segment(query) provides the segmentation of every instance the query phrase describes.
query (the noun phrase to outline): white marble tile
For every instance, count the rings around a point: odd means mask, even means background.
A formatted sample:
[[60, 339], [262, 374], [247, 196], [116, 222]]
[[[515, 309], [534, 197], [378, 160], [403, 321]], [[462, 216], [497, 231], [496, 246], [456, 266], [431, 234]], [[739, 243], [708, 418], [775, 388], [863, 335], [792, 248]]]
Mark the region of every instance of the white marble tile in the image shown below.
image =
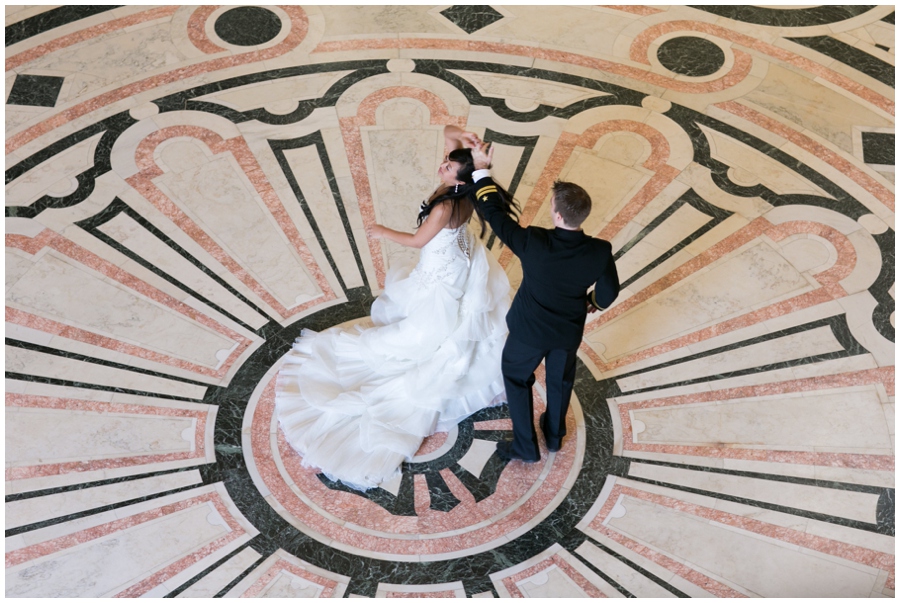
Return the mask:
[[610, 321], [586, 336], [586, 341], [603, 343], [607, 348], [606, 358], [616, 358], [716, 322], [748, 312], [757, 307], [775, 302], [784, 297], [800, 293], [810, 288], [808, 281], [767, 244], [760, 242], [733, 253], [719, 262], [699, 271], [652, 298]]
[[6, 370], [11, 372], [98, 385], [103, 385], [167, 395], [185, 397], [201, 400], [206, 390], [206, 387], [139, 373], [126, 370], [38, 352], [21, 348], [6, 346]]
[[673, 598], [675, 595], [633, 568], [605, 552], [589, 541], [585, 541], [574, 551], [586, 559], [595, 567], [601, 571], [636, 597], [641, 598], [651, 597], [660, 598]]
[[637, 410], [632, 411], [635, 423], [636, 442], [677, 445], [715, 446], [723, 441], [742, 448], [818, 451], [869, 454], [891, 454], [891, 444], [879, 399], [873, 387], [865, 387], [795, 393]]
[[59, 596], [63, 592], [70, 596], [95, 597], [112, 595], [150, 575], [158, 568], [178, 560], [210, 542], [227, 534], [229, 530], [210, 503], [193, 506], [100, 538], [44, 556], [18, 566], [7, 574], [6, 591], [8, 595], [29, 596]]
[[[31, 270], [7, 292], [7, 303], [24, 310], [130, 342], [180, 358], [211, 367], [219, 365], [218, 353], [232, 348], [236, 343], [172, 310], [148, 299], [123, 285], [99, 277], [73, 260], [49, 251], [40, 257]], [[98, 299], [107, 300], [102, 306], [95, 303]]]
[[160, 153], [164, 168], [169, 170], [154, 182], [219, 244], [239, 262], [288, 309], [320, 295], [318, 287], [287, 238], [266, 208], [232, 155], [207, 157], [205, 147], [195, 141], [169, 141]]
[[259, 328], [267, 322], [267, 318], [246, 305], [230, 292], [197, 268], [189, 261], [168, 246], [126, 214], [120, 214], [97, 229], [120, 243], [146, 261], [184, 284], [255, 329]]
[[463, 457], [459, 459], [458, 464], [463, 468], [474, 476], [479, 477], [487, 462], [493, 454], [496, 448], [496, 443], [477, 439], [474, 439], [469, 449]]
[[631, 463], [628, 475], [664, 483], [685, 486], [699, 490], [824, 514], [872, 524], [876, 523], [876, 510], [879, 496], [875, 494], [758, 479], [747, 477], [636, 463]]
[[156, 417], [152, 415], [107, 415], [77, 411], [42, 409], [21, 409], [7, 416], [7, 463], [13, 466], [24, 466], [115, 458], [124, 458], [152, 454], [186, 453], [193, 451], [195, 420], [191, 418], [167, 417]]
[[[666, 554], [685, 560], [715, 578], [720, 577], [733, 586], [740, 585], [740, 590], [756, 596], [864, 596], [871, 592], [876, 572], [863, 566], [851, 568], [835, 559], [821, 558], [803, 552], [791, 545], [767, 542], [749, 535], [745, 532], [712, 523], [692, 515], [638, 499], [627, 497], [625, 502], [626, 514], [609, 522], [610, 527], [630, 537], [635, 538]], [[711, 541], [716, 541], [717, 547], [704, 546]], [[754, 559], [754, 563], [747, 564], [746, 559]]]
[[[723, 374], [768, 364], [774, 364], [820, 354], [841, 351], [845, 348], [835, 337], [830, 327], [824, 326], [815, 329], [762, 342], [658, 369], [616, 380], [623, 392], [675, 382]], [[759, 377], [755, 375], [753, 381], [758, 381]]]
[[167, 491], [202, 483], [198, 470], [173, 473], [101, 486], [86, 488], [6, 503], [6, 527], [11, 528], [93, 509]]
[[242, 573], [260, 559], [261, 555], [248, 546], [235, 555], [211, 572], [177, 595], [178, 598], [211, 598], [223, 589]]

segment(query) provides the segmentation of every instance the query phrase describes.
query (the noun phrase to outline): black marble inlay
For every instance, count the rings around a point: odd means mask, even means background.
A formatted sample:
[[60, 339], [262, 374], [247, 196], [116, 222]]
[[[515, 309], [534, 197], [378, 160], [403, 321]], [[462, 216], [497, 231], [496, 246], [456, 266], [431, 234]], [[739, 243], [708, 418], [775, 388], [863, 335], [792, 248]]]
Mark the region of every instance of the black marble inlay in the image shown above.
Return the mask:
[[455, 5], [440, 12], [442, 15], [469, 34], [471, 34], [503, 18], [502, 14], [488, 5]]
[[876, 7], [875, 5], [847, 5], [837, 6], [829, 5], [795, 9], [765, 8], [757, 6], [743, 5], [719, 4], [715, 5], [692, 5], [693, 8], [739, 21], [761, 25], [784, 27], [802, 27], [835, 23], [860, 15]]
[[661, 44], [657, 51], [657, 57], [663, 66], [673, 72], [678, 74], [696, 77], [711, 75], [716, 72], [724, 65], [725, 59], [724, 51], [717, 45], [709, 40], [694, 36], [682, 36], [667, 40]]
[[[890, 51], [890, 47], [880, 44], [876, 43], [874, 46], [884, 51], [888, 52]], [[893, 88], [893, 83], [892, 86]]]
[[282, 19], [272, 11], [264, 8], [253, 6], [242, 6], [225, 11], [217, 18], [214, 27], [216, 34], [227, 43], [239, 46], [254, 46], [263, 44], [275, 38], [280, 32], [282, 28]]
[[5, 47], [11, 45], [52, 29], [90, 16], [118, 8], [123, 5], [66, 5], [58, 8], [49, 10], [9, 25], [5, 27]]
[[873, 311], [872, 320], [876, 329], [883, 336], [891, 342], [895, 342], [895, 327], [891, 323], [890, 316], [895, 310], [895, 300], [890, 291], [895, 282], [895, 264], [896, 254], [894, 229], [889, 228], [883, 233], [873, 236], [882, 254], [880, 272], [874, 283], [868, 289], [878, 303]]
[[866, 52], [830, 36], [814, 36], [816, 37], [786, 38], [792, 41], [814, 50], [849, 66], [889, 86], [894, 87], [895, 73], [894, 66]]
[[12, 105], [48, 107], [54, 107], [64, 81], [64, 77], [39, 75], [17, 74], [10, 93], [7, 99], [7, 104]]
[[895, 12], [893, 12], [881, 19], [881, 21], [886, 22], [891, 24], [895, 24]]
[[895, 535], [895, 489], [892, 488], [883, 490], [879, 497], [876, 509], [876, 520], [881, 532], [893, 536]]
[[895, 136], [893, 133], [867, 132], [863, 131], [862, 136], [863, 158], [865, 162], [870, 164], [891, 165], [895, 165]]

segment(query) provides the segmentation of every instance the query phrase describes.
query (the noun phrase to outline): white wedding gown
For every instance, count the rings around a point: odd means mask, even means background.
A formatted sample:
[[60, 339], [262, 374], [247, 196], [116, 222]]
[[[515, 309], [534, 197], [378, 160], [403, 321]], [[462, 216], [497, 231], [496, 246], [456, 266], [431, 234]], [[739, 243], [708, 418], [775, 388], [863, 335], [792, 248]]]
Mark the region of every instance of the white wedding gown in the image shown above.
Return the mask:
[[425, 437], [437, 431], [446, 431], [471, 414], [496, 402], [503, 391], [500, 360], [507, 333], [505, 318], [509, 306], [510, 288], [507, 276], [482, 243], [463, 227], [442, 230], [422, 248], [416, 268], [392, 269], [387, 275], [384, 292], [372, 304], [371, 317], [374, 327], [332, 328], [320, 333], [304, 330], [287, 356], [277, 379], [276, 413], [287, 440], [302, 457], [304, 465], [320, 469], [325, 475], [362, 491], [398, 476], [401, 463], [414, 455]]

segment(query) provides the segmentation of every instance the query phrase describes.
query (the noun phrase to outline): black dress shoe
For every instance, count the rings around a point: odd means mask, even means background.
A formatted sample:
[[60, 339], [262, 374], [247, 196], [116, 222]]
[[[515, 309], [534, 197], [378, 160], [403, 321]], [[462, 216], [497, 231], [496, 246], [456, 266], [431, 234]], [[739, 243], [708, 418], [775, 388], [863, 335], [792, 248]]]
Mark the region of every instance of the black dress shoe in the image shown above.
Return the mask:
[[520, 460], [526, 463], [534, 463], [540, 460], [540, 458], [525, 458], [512, 450], [512, 442], [508, 441], [502, 441], [497, 444], [496, 449], [497, 455], [501, 458], [507, 460]]
[[547, 430], [545, 426], [546, 422], [546, 413], [542, 413], [539, 418], [539, 424], [545, 439], [548, 452], [558, 452], [561, 447], [561, 437], [555, 438], [549, 437], [547, 434]]

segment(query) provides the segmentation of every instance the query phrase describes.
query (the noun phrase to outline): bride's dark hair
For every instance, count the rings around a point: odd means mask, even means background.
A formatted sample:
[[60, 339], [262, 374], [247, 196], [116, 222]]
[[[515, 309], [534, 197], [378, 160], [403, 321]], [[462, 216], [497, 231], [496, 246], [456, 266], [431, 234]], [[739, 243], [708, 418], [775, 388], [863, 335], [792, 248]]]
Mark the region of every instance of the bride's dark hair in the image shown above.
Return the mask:
[[[460, 165], [455, 178], [465, 183], [457, 187], [439, 186], [427, 201], [422, 203], [421, 209], [417, 221], [417, 227], [421, 225], [437, 204], [449, 201], [452, 213], [451, 222], [457, 224], [462, 224], [461, 217], [469, 208], [473, 209], [479, 220], [481, 228], [480, 237], [484, 237], [486, 230], [486, 224], [481, 206], [475, 198], [477, 188], [472, 179], [472, 175], [475, 170], [471, 150], [467, 148], [453, 149], [447, 156], [448, 160]], [[507, 191], [494, 183], [500, 195], [504, 211], [512, 217], [517, 218], [520, 208]]]

